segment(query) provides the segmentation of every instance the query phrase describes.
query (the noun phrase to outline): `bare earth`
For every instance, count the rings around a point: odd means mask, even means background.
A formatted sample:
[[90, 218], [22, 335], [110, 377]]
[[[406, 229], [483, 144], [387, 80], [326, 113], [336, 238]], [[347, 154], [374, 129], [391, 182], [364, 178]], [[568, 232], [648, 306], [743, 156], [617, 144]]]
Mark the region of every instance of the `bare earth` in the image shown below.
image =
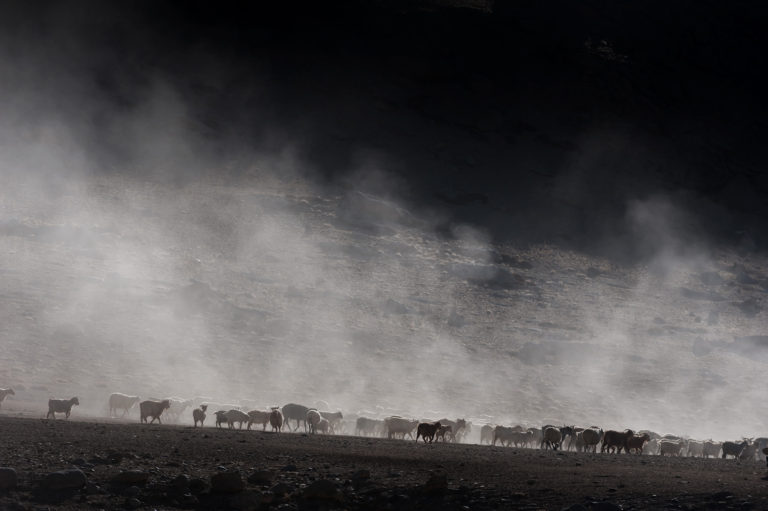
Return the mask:
[[[765, 509], [768, 505], [768, 484], [762, 464], [716, 459], [666, 458], [655, 456], [615, 455], [556, 452], [462, 444], [432, 444], [348, 436], [319, 436], [162, 425], [144, 425], [113, 421], [46, 420], [0, 417], [3, 440], [0, 449], [0, 465], [14, 468], [19, 476], [17, 489], [0, 492], [0, 509], [123, 509], [127, 508], [176, 509], [304, 509], [327, 508], [362, 509], [561, 509], [582, 504], [586, 509], [693, 509]], [[83, 488], [57, 491], [44, 489], [44, 479], [51, 471], [77, 469], [84, 471], [88, 482]], [[243, 490], [225, 494], [211, 489], [211, 476], [224, 471], [239, 471], [245, 483]], [[111, 483], [113, 476], [128, 470], [142, 471], [143, 483]], [[446, 474], [447, 486], [441, 483], [441, 474]]]

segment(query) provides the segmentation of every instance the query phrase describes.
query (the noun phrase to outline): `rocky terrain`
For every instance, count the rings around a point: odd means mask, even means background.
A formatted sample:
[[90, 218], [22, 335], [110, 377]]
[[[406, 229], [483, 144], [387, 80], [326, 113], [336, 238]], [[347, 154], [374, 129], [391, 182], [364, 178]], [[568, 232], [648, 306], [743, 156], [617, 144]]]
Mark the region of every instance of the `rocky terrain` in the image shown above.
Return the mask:
[[727, 460], [591, 454], [455, 444], [432, 444], [343, 436], [314, 436], [171, 426], [144, 425], [97, 421], [51, 421], [2, 417], [4, 440], [0, 449], [0, 460], [14, 469], [0, 468], [0, 506], [4, 509], [236, 509], [541, 509], [598, 510], [641, 509], [763, 509], [768, 499], [764, 466]]

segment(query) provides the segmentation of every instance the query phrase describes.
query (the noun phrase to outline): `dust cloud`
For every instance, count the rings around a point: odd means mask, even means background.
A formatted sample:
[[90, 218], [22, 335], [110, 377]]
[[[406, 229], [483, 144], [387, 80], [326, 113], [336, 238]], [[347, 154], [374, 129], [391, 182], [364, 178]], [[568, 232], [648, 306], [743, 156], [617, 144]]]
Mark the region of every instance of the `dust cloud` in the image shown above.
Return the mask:
[[[759, 435], [766, 425], [756, 407], [765, 360], [759, 338], [766, 318], [761, 306], [766, 281], [764, 259], [706, 240], [686, 202], [661, 193], [626, 202], [624, 219], [611, 219], [602, 241], [607, 253], [582, 252], [561, 244], [499, 240], [483, 225], [454, 220], [447, 208], [411, 195], [407, 181], [388, 170], [387, 154], [362, 147], [342, 179], [320, 179], [314, 161], [302, 151], [303, 139], [276, 123], [259, 130], [268, 142], [255, 149], [237, 135], [214, 139], [186, 90], [160, 71], [133, 76], [104, 78], [67, 53], [94, 55], [80, 47], [88, 41], [55, 31], [27, 48], [24, 34], [6, 34], [0, 46], [0, 195], [0, 286], [3, 304], [0, 386], [21, 389], [5, 405], [42, 415], [46, 398], [80, 396], [79, 413], [104, 416], [108, 394], [116, 391], [148, 397], [179, 396], [266, 407], [291, 401], [314, 405], [321, 400], [351, 416], [399, 414], [421, 418], [467, 417], [476, 422], [541, 424], [545, 422], [639, 429], [721, 439]], [[616, 246], [631, 246], [632, 260], [611, 257]], [[209, 79], [215, 94], [223, 94], [221, 83]], [[753, 340], [750, 349], [737, 348], [746, 336]]]

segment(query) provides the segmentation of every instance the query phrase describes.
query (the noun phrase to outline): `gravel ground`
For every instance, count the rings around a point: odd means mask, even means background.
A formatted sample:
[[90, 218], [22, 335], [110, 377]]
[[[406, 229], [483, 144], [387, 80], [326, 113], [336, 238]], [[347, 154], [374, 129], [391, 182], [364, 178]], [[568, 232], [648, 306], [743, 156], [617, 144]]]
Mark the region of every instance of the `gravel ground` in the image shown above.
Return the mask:
[[[347, 509], [581, 509], [711, 509], [765, 509], [768, 505], [768, 484], [763, 464], [726, 460], [552, 452], [475, 445], [435, 444], [346, 436], [315, 436], [161, 425], [143, 425], [105, 420], [76, 421], [31, 419], [0, 416], [4, 439], [0, 452], [0, 465], [15, 469], [17, 480], [15, 488], [8, 470], [0, 471], [0, 486], [12, 486], [0, 491], [0, 509], [168, 509], [172, 508], [291, 509], [341, 508]], [[69, 472], [54, 477], [50, 473], [77, 469], [83, 473]]]

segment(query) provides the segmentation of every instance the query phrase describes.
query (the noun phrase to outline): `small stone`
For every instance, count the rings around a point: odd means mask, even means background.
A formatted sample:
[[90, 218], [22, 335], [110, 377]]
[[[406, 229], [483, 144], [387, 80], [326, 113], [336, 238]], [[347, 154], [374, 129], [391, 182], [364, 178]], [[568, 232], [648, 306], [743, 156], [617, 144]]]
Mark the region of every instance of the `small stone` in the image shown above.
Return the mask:
[[105, 493], [99, 485], [89, 482], [86, 486], [86, 494], [89, 495], [97, 495]]
[[315, 481], [305, 488], [303, 495], [306, 499], [313, 500], [336, 501], [341, 499], [341, 494], [336, 486], [332, 481], [325, 479], [322, 479]]
[[254, 491], [246, 491], [232, 496], [228, 498], [229, 507], [235, 510], [246, 511], [251, 511], [259, 509], [263, 501], [261, 492], [253, 490]]
[[107, 453], [106, 462], [109, 464], [118, 464], [123, 460], [125, 456], [124, 453], [119, 452], [115, 451], [111, 451]]
[[16, 487], [18, 482], [18, 478], [15, 469], [7, 467], [0, 467], [0, 490], [5, 490], [12, 489]]
[[85, 474], [79, 469], [72, 469], [54, 472], [47, 474], [43, 480], [43, 486], [50, 490], [57, 490], [78, 489], [83, 487], [86, 485], [87, 481]]
[[136, 470], [127, 470], [119, 473], [112, 477], [111, 482], [118, 484], [129, 484], [133, 485], [138, 484], [144, 484], [148, 481], [149, 477], [149, 473], [144, 471]]
[[194, 494], [198, 494], [204, 492], [208, 484], [203, 479], [197, 478], [192, 478], [189, 483], [189, 487], [190, 491]]
[[264, 486], [271, 484], [274, 476], [272, 472], [268, 470], [256, 470], [248, 476], [247, 481], [251, 484], [259, 485]]
[[239, 471], [228, 471], [214, 474], [211, 478], [211, 487], [213, 492], [228, 493], [235, 493], [243, 491], [245, 487], [245, 484], [241, 476]]
[[198, 498], [193, 495], [189, 493], [185, 493], [180, 499], [180, 503], [185, 506], [196, 506], [198, 503]]
[[284, 483], [276, 483], [270, 490], [275, 496], [280, 497], [290, 494], [294, 490], [290, 486]]
[[142, 502], [138, 499], [134, 497], [135, 498], [131, 498], [127, 499], [125, 504], [128, 509], [136, 509], [142, 506]]
[[170, 482], [174, 487], [181, 490], [184, 490], [188, 488], [190, 483], [190, 477], [184, 474], [180, 474]]
[[141, 494], [141, 490], [139, 487], [135, 486], [130, 486], [124, 490], [123, 494], [126, 496], [131, 497], [135, 497]]
[[447, 479], [447, 474], [443, 473], [439, 474], [432, 474], [425, 484], [423, 490], [425, 493], [434, 495], [437, 494], [441, 494], [447, 491], [448, 486]]

